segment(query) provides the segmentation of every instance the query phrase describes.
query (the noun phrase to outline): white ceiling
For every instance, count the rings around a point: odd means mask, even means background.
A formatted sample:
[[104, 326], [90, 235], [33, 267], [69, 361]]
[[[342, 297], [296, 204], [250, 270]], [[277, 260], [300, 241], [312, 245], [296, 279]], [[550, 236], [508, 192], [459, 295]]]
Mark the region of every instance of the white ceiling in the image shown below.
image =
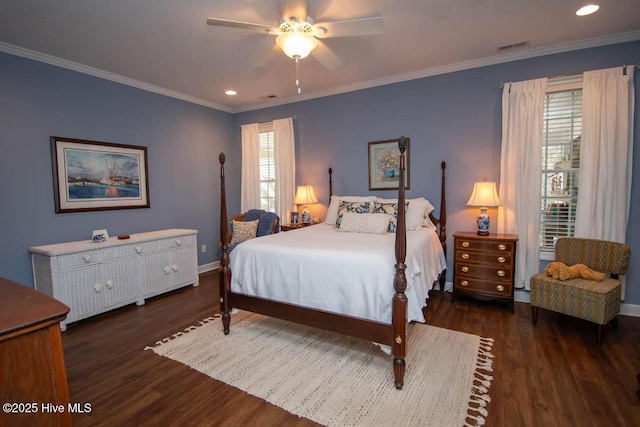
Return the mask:
[[[277, 26], [283, 6], [279, 0], [0, 0], [0, 50], [77, 70], [231, 112], [242, 111], [467, 68], [580, 48], [640, 39], [640, 0], [599, 0], [602, 9], [592, 16], [577, 17], [574, 12], [585, 0], [308, 0], [308, 13], [316, 22], [342, 20], [380, 15], [384, 22], [384, 33], [376, 35], [324, 39], [325, 44], [346, 63], [336, 71], [329, 71], [311, 56], [301, 61], [301, 95], [296, 94], [294, 61], [273, 48], [275, 37], [242, 29], [208, 26], [205, 19], [213, 17]], [[528, 41], [529, 46], [498, 52], [497, 47]], [[239, 93], [230, 98], [223, 91], [232, 88]]]

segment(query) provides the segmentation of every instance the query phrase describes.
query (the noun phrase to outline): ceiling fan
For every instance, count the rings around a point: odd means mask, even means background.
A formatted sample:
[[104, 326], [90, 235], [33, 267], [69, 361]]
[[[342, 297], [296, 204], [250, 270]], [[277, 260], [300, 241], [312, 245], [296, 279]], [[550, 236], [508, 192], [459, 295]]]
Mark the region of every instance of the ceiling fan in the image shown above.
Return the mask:
[[313, 57], [329, 70], [332, 71], [340, 67], [345, 63], [319, 39], [378, 34], [383, 31], [383, 22], [381, 16], [376, 16], [346, 20], [315, 23], [311, 17], [307, 16], [307, 0], [286, 0], [284, 5], [278, 27], [269, 25], [217, 18], [207, 18], [208, 25], [229, 27], [257, 31], [267, 35], [275, 36], [275, 44], [288, 56], [296, 61], [296, 85], [299, 93], [301, 92], [298, 79], [299, 69], [299, 61], [313, 52]]

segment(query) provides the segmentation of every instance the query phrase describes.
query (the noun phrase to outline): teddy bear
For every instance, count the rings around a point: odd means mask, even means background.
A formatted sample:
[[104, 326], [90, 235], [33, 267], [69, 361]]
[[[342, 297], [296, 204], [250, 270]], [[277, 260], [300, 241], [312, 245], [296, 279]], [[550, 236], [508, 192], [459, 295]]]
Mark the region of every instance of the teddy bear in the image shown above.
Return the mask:
[[577, 264], [569, 266], [561, 262], [550, 262], [545, 269], [545, 274], [555, 279], [566, 280], [578, 277], [589, 280], [602, 281], [606, 278], [605, 274], [593, 270], [582, 264]]

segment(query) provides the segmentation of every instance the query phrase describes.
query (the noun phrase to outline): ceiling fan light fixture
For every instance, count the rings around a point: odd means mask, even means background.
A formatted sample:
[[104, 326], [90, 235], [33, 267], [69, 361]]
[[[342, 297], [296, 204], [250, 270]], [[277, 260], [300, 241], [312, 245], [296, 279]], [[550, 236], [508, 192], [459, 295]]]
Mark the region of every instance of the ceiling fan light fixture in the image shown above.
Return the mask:
[[276, 37], [276, 43], [278, 47], [280, 47], [287, 56], [293, 59], [302, 59], [308, 56], [318, 45], [317, 39], [309, 33], [297, 31], [286, 32], [281, 34]]

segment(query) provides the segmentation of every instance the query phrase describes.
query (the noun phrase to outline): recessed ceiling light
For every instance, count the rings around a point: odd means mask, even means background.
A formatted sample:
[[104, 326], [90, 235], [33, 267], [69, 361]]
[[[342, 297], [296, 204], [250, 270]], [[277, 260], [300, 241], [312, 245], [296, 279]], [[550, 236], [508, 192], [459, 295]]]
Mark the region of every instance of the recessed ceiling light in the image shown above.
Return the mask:
[[225, 94], [231, 96], [237, 95], [237, 92], [234, 90], [227, 90], [226, 89]]
[[589, 4], [582, 7], [576, 11], [576, 15], [580, 16], [584, 16], [589, 15], [597, 11], [597, 9], [598, 11], [600, 6], [596, 4]]

